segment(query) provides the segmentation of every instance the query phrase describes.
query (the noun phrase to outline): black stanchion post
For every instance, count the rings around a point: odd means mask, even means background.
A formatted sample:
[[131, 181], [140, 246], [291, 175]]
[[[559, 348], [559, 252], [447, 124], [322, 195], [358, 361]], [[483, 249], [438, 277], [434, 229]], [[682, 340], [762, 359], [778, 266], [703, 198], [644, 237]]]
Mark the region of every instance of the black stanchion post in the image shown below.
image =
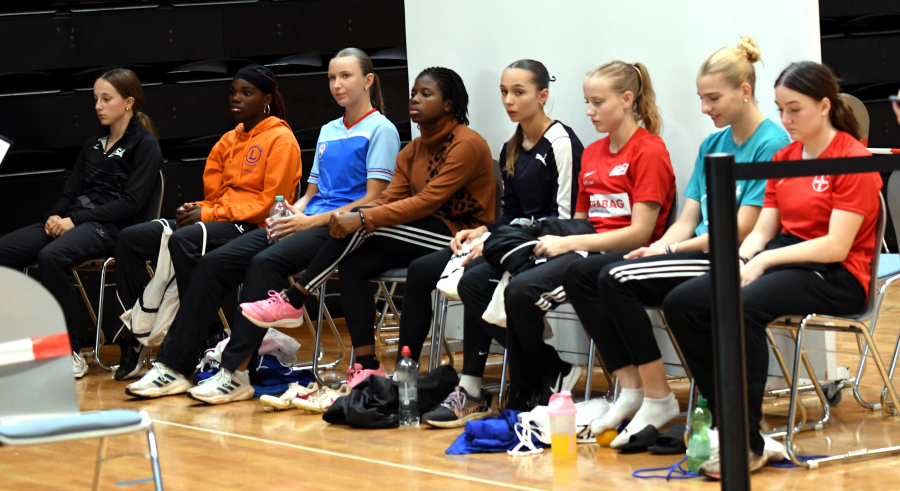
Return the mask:
[[713, 335], [716, 372], [717, 414], [722, 472], [721, 489], [729, 491], [750, 490], [748, 455], [749, 450], [746, 385], [743, 312], [740, 294], [740, 277], [736, 212], [736, 197], [734, 171], [734, 156], [730, 154], [711, 154], [704, 157], [707, 184], [710, 239]]

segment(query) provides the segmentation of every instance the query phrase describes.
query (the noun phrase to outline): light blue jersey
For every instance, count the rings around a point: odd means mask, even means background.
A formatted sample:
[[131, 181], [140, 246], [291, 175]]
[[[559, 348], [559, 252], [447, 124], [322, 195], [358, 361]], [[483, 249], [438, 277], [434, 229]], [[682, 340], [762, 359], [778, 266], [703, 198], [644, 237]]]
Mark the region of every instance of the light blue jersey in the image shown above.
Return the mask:
[[[694, 169], [685, 192], [686, 197], [700, 202], [701, 206], [702, 220], [695, 230], [697, 236], [708, 233], [708, 208], [704, 156], [711, 153], [729, 153], [734, 155], [736, 163], [770, 161], [774, 154], [790, 143], [790, 139], [784, 130], [767, 118], [757, 128], [750, 138], [741, 145], [734, 144], [731, 127], [707, 137], [701, 145]], [[738, 180], [736, 184], [737, 207], [744, 205], [762, 207], [766, 185], [766, 180]]]
[[308, 182], [318, 185], [318, 193], [312, 197], [305, 209], [304, 214], [313, 215], [328, 212], [362, 198], [366, 193], [368, 179], [378, 179], [391, 181], [400, 145], [399, 135], [395, 126], [383, 115], [375, 110], [349, 128], [345, 126], [343, 116], [323, 126], [317, 141], [314, 159]]

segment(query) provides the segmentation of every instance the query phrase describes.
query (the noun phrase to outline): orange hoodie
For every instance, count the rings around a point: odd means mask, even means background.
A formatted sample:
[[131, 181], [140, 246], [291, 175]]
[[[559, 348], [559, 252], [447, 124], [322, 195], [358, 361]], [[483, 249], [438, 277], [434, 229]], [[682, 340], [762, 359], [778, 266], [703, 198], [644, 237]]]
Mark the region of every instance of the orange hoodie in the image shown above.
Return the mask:
[[283, 196], [287, 202], [293, 202], [298, 184], [302, 176], [302, 166], [299, 146], [288, 124], [277, 117], [271, 116], [258, 123], [250, 132], [243, 132], [243, 123], [224, 135], [210, 152], [203, 175], [205, 199], [194, 204], [203, 207], [201, 214], [202, 221], [242, 221], [261, 226], [268, 217], [277, 195]]

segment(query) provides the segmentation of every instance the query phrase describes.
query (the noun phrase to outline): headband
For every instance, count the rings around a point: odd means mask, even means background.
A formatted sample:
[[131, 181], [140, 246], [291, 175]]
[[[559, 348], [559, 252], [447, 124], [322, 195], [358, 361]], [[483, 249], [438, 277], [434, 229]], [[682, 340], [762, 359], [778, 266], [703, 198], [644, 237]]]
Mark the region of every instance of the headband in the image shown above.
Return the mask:
[[271, 94], [276, 91], [276, 87], [273, 81], [261, 71], [264, 67], [260, 65], [250, 65], [242, 68], [235, 74], [234, 79], [243, 79], [252, 84], [265, 94]]

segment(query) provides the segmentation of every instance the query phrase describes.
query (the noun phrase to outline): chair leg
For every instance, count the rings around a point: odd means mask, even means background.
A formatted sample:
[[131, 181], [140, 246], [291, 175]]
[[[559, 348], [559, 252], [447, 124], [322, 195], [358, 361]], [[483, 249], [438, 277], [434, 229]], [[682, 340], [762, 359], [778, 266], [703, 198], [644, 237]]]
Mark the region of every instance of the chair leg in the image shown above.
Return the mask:
[[99, 444], [92, 485], [92, 490], [95, 491], [99, 490], [100, 485], [100, 481], [102, 477], [102, 467], [105, 456], [106, 445], [107, 441], [106, 437], [101, 437]]
[[877, 368], [881, 376], [893, 404], [895, 408], [890, 408], [883, 394], [881, 408], [884, 413], [888, 415], [897, 415], [899, 406], [897, 404], [898, 400], [896, 392], [881, 359], [880, 355], [870, 335], [869, 330], [863, 328], [859, 330], [864, 337], [868, 347], [871, 347], [871, 352]]
[[100, 290], [98, 309], [96, 320], [96, 335], [94, 357], [100, 367], [108, 371], [115, 371], [119, 366], [108, 366], [101, 360], [100, 353], [102, 334], [103, 312], [105, 296], [105, 291], [108, 286], [115, 286], [106, 284], [106, 276], [109, 265], [114, 263], [114, 259], [109, 257], [103, 264], [101, 269]]
[[687, 405], [684, 439], [685, 446], [687, 447], [691, 430], [691, 425], [690, 421], [697, 395], [697, 391], [695, 379], [691, 376], [690, 381], [690, 386]]
[[[853, 380], [852, 385], [852, 392], [857, 402], [865, 408], [872, 410], [878, 410], [882, 404], [876, 403], [870, 403], [863, 398], [859, 390], [859, 386], [865, 370], [866, 360], [869, 350], [870, 343], [865, 343], [861, 348], [860, 360], [857, 369], [856, 375]], [[868, 334], [867, 338], [871, 338], [874, 334], [879, 311], [888, 284], [886, 283], [877, 290], [876, 304], [868, 328]], [[887, 394], [883, 390], [882, 397]], [[891, 371], [893, 373], [893, 364]]]
[[434, 294], [434, 299], [432, 307], [433, 313], [431, 335], [431, 339], [429, 347], [429, 352], [428, 371], [430, 372], [436, 368], [440, 364], [435, 362], [439, 350], [437, 345], [438, 333], [440, 330], [440, 326], [443, 321], [442, 316], [443, 312], [442, 308], [443, 296], [439, 290], [435, 289]]
[[507, 379], [508, 357], [508, 350], [504, 347], [502, 366], [500, 385], [500, 389], [498, 397], [498, 409], [502, 411], [505, 409], [505, 397], [507, 389]]
[[[795, 355], [791, 377], [790, 392], [790, 401], [788, 419], [785, 435], [785, 447], [788, 455], [791, 461], [798, 466], [808, 468], [809, 464], [799, 459], [795, 453], [792, 442], [794, 431], [794, 423], [796, 419], [796, 408], [800, 402], [798, 397], [799, 379], [799, 373], [803, 352], [803, 334], [807, 323], [813, 316], [807, 316], [801, 322], [797, 330], [795, 341]], [[815, 377], [814, 372], [811, 376]]]
[[[900, 356], [900, 334], [898, 334], [897, 342], [894, 349], [888, 374], [888, 380], [892, 381], [898, 360], [898, 356]], [[887, 393], [887, 387], [886, 385], [882, 392], [882, 400], [885, 400]]]
[[[771, 330], [767, 328], [766, 331], [768, 339], [769, 345], [772, 349], [786, 384], [790, 388], [792, 384], [792, 378], [784, 360], [783, 356], [779, 350]], [[800, 421], [794, 431], [798, 432], [806, 425], [807, 417], [807, 413], [801, 401], [797, 409], [800, 413]], [[775, 437], [786, 431], [786, 428], [776, 428], [769, 432], [767, 436]]]
[[161, 475], [159, 460], [158, 449], [155, 434], [151, 424], [147, 428], [147, 437], [152, 470], [154, 479], [155, 491], [163, 491], [163, 485]]
[[588, 359], [587, 364], [586, 383], [584, 395], [584, 399], [585, 401], [589, 400], [591, 396], [594, 360], [595, 352], [595, 343], [592, 337], [591, 339], [589, 349]]

